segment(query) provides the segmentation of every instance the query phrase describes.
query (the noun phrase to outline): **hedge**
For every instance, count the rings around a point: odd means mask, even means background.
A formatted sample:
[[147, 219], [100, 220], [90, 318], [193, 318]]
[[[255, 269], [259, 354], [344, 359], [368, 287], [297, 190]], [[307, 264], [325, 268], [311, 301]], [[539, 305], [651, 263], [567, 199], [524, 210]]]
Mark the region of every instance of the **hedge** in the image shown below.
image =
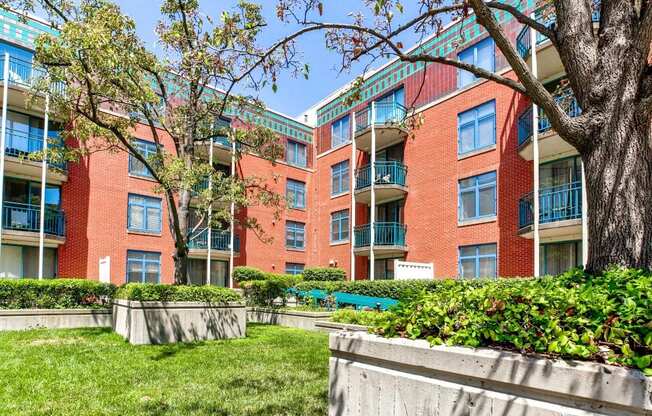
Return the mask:
[[326, 268], [322, 267], [305, 268], [302, 273], [305, 280], [310, 281], [342, 281], [346, 280], [346, 273], [343, 269], [330, 267]]
[[[336, 291], [368, 296], [390, 298], [399, 300], [411, 297], [416, 295], [422, 291], [432, 291], [436, 290], [445, 282], [441, 280], [381, 280], [371, 281], [367, 280], [336, 282], [310, 281], [306, 280], [296, 285], [297, 290], [308, 291], [313, 289], [324, 290], [331, 293]], [[475, 285], [483, 284], [480, 281], [473, 281]]]
[[232, 289], [212, 286], [189, 286], [137, 283], [129, 283], [117, 289], [115, 296], [116, 299], [139, 301], [163, 301], [172, 302], [176, 301], [183, 302], [200, 302], [221, 303], [242, 300], [241, 296]]
[[376, 327], [375, 333], [389, 337], [423, 338], [434, 344], [460, 345], [473, 347], [492, 346], [530, 353], [544, 353], [556, 356], [603, 361], [639, 368], [652, 376], [652, 273], [629, 269], [611, 269], [600, 276], [591, 276], [580, 270], [572, 270], [560, 276], [534, 279], [504, 279], [476, 284], [462, 280], [443, 282], [435, 291], [423, 292], [392, 309]]
[[287, 289], [295, 286], [302, 280], [302, 276], [298, 275], [266, 273], [264, 280], [257, 280], [245, 281], [241, 283], [241, 288], [243, 289], [246, 301], [249, 305], [271, 307], [276, 299], [280, 299], [282, 304], [285, 305], [287, 297]]
[[46, 279], [42, 280], [30, 279], [0, 279], [0, 309], [65, 309], [98, 308], [108, 307], [116, 289], [114, 285], [102, 283], [96, 281], [80, 279]]
[[351, 324], [367, 326], [376, 326], [386, 320], [388, 312], [383, 312], [363, 310], [345, 309], [340, 309], [331, 314], [330, 320], [334, 322], [346, 324]]
[[239, 284], [245, 281], [261, 280], [265, 280], [265, 272], [253, 267], [239, 266], [234, 268], [232, 275], [233, 281]]

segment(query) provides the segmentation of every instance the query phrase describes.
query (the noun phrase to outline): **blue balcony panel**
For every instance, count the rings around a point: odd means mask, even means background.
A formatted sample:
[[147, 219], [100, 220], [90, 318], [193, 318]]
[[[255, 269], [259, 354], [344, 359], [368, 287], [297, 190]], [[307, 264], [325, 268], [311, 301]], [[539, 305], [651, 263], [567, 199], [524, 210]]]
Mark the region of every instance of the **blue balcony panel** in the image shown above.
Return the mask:
[[[545, 224], [568, 220], [578, 219], [582, 219], [582, 186], [580, 181], [570, 183], [552, 187], [541, 189], [539, 197], [539, 220], [540, 224]], [[524, 228], [533, 225], [534, 218], [533, 211], [533, 194], [529, 193], [519, 200], [519, 227]]]
[[[2, 225], [3, 229], [7, 230], [40, 233], [40, 206], [36, 205], [26, 204], [11, 202], [4, 202], [2, 206], [3, 213], [2, 218]], [[46, 206], [44, 226], [44, 233], [50, 235], [61, 237], [65, 237], [65, 216], [63, 211], [58, 209], [50, 208]]]
[[[406, 181], [407, 167], [398, 161], [379, 161], [375, 163], [375, 185], [391, 185], [406, 186]], [[360, 190], [371, 187], [371, 163], [360, 168], [356, 169], [356, 190]]]
[[[404, 247], [406, 244], [406, 234], [407, 228], [405, 224], [393, 222], [376, 222], [374, 228], [375, 232], [374, 245], [376, 247], [390, 246], [397, 247]], [[360, 248], [369, 247], [371, 244], [371, 228], [369, 223], [364, 225], [356, 226], [354, 229], [354, 238], [355, 236], [354, 248]]]
[[[230, 232], [228, 231], [213, 229], [211, 233], [211, 249], [221, 251], [230, 251]], [[208, 240], [208, 230], [204, 229], [193, 236], [189, 239], [188, 247], [191, 249], [207, 250], [208, 246], [207, 242]], [[234, 252], [240, 252], [240, 240], [238, 235], [234, 235]]]

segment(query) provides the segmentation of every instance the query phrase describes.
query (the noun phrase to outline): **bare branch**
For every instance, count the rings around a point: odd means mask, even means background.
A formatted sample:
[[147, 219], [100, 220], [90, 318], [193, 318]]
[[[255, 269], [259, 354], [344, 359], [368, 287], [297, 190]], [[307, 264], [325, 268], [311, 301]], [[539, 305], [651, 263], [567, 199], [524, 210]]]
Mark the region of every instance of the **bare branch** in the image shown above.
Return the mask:
[[549, 39], [554, 43], [556, 43], [556, 37], [555, 32], [539, 22], [522, 13], [518, 8], [512, 5], [498, 1], [490, 1], [484, 4], [491, 8], [503, 10], [511, 14], [518, 22], [534, 29]]

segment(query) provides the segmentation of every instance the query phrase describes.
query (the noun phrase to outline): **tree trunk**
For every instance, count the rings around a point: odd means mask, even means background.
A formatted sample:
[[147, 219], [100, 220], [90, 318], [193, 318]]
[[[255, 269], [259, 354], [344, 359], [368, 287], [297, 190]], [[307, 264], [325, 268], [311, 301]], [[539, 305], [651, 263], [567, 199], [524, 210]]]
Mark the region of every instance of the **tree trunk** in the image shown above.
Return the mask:
[[178, 224], [180, 233], [182, 237], [182, 241], [175, 241], [175, 253], [173, 257], [175, 265], [174, 270], [174, 283], [182, 285], [189, 284], [188, 273], [188, 240], [189, 228], [191, 192], [188, 190], [183, 190], [179, 196], [178, 209]]
[[600, 273], [611, 265], [648, 269], [652, 269], [652, 147], [650, 115], [637, 113], [632, 106], [624, 110], [613, 112], [613, 117], [606, 121], [589, 148], [582, 155], [585, 170], [588, 206], [588, 238], [589, 242], [587, 268], [590, 273]]

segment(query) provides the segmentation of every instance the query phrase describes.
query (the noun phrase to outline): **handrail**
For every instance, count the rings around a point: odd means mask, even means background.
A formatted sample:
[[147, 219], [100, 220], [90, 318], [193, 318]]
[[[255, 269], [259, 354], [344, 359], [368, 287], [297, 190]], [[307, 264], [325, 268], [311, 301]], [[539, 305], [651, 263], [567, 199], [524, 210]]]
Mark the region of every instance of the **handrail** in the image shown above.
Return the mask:
[[[214, 229], [211, 232], [211, 248], [215, 250], [226, 251], [230, 251], [230, 231]], [[188, 245], [189, 249], [207, 249], [208, 229], [204, 228], [204, 229], [196, 233], [189, 238]], [[234, 251], [239, 253], [240, 247], [240, 240], [238, 235], [234, 235]]]
[[[405, 246], [407, 228], [405, 224], [393, 222], [376, 222], [374, 230], [375, 237], [374, 246]], [[355, 247], [366, 247], [370, 246], [371, 239], [370, 236], [370, 224], [365, 224], [354, 227], [354, 241]]]
[[[36, 65], [32, 62], [10, 55], [9, 58], [9, 82], [15, 85], [19, 85], [29, 87], [34, 87], [39, 81], [47, 76], [47, 71], [42, 67]], [[65, 89], [65, 85], [61, 82], [52, 82], [50, 86], [51, 90], [58, 93], [64, 93]], [[4, 80], [4, 56], [0, 56], [0, 80]]]
[[[554, 99], [557, 104], [564, 109], [567, 115], [571, 117], [576, 117], [581, 115], [582, 111], [573, 93], [570, 89], [567, 89], [555, 95]], [[518, 117], [518, 146], [522, 145], [531, 139], [533, 132], [533, 127], [532, 106], [530, 106]], [[543, 109], [539, 107], [538, 110], [539, 115], [538, 120], [538, 133], [545, 133], [553, 128], [548, 118]]]
[[[40, 206], [6, 201], [3, 204], [3, 218], [2, 225], [3, 229], [21, 231], [36, 232], [40, 232]], [[63, 210], [46, 207], [45, 214], [44, 233], [64, 237], [65, 235], [65, 215]]]
[[[395, 185], [406, 186], [406, 181], [407, 167], [403, 164], [397, 161], [377, 161], [375, 164], [375, 179], [374, 183], [377, 185]], [[356, 190], [363, 189], [371, 186], [371, 164], [367, 164], [357, 169], [355, 173], [356, 177]]]
[[[578, 219], [582, 217], [582, 185], [581, 181], [578, 181], [552, 187], [542, 188], [539, 192], [539, 222], [542, 224], [565, 220]], [[519, 228], [523, 228], [532, 225], [534, 220], [533, 211], [533, 193], [531, 192], [523, 196], [519, 201]]]
[[[406, 119], [407, 113], [407, 108], [399, 103], [393, 102], [375, 102], [375, 109], [376, 113], [375, 126], [401, 124]], [[356, 133], [365, 130], [371, 126], [371, 103], [366, 109], [358, 112], [356, 112]]]
[[[28, 154], [41, 151], [43, 147], [43, 129], [37, 129], [31, 128], [29, 133], [23, 132], [18, 130], [7, 128], [6, 133], [5, 153], [10, 156], [17, 157], [27, 156]], [[48, 146], [63, 146], [63, 142], [59, 136], [59, 131], [48, 131], [48, 143], [52, 141], [56, 142]], [[65, 162], [58, 163], [48, 162], [49, 165], [65, 170], [66, 166]]]

